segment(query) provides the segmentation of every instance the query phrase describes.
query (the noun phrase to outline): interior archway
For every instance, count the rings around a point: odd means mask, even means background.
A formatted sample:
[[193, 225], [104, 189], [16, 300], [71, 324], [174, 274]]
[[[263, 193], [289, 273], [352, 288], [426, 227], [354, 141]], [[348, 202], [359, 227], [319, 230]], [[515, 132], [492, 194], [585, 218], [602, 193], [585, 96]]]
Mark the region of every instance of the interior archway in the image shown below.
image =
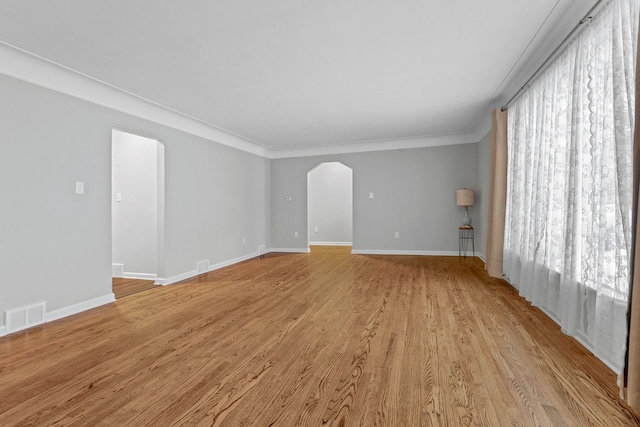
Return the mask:
[[318, 245], [329, 246], [352, 246], [353, 240], [353, 169], [339, 162], [326, 162], [320, 164], [308, 172], [307, 211], [307, 234], [309, 247]]

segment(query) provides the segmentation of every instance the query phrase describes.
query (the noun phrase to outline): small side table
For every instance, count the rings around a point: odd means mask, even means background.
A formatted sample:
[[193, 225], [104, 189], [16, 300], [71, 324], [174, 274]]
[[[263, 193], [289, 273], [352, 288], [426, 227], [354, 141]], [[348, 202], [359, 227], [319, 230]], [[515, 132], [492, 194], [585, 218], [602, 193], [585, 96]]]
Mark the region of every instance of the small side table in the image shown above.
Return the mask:
[[467, 253], [469, 244], [470, 241], [472, 249], [472, 255], [475, 256], [474, 237], [474, 231], [473, 227], [469, 225], [470, 226], [459, 226], [459, 256], [463, 256], [466, 258]]

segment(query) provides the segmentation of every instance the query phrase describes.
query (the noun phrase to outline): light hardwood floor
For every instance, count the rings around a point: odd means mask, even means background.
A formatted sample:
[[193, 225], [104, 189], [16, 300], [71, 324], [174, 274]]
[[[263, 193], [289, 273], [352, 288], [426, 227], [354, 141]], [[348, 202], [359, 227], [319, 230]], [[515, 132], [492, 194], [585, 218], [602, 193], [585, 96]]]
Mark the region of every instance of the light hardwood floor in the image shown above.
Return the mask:
[[639, 425], [640, 418], [618, 399], [614, 374], [573, 339], [562, 334], [557, 325], [525, 301], [505, 282], [489, 278], [476, 258], [349, 255], [348, 248], [315, 248], [311, 254], [271, 254], [194, 278], [189, 281], [133, 295], [103, 307], [0, 339], [0, 426], [29, 425], [76, 425], [83, 426], [246, 425], [455, 426], [459, 425], [586, 426]]

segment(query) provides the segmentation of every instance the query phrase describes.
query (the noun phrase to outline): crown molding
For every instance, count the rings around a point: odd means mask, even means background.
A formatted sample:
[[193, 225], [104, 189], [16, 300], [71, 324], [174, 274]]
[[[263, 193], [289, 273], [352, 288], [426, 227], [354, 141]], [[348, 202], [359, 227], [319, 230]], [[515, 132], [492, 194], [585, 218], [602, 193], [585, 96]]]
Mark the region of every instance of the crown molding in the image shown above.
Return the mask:
[[475, 132], [369, 141], [362, 141], [340, 144], [284, 149], [274, 149], [211, 124], [136, 95], [119, 88], [1, 41], [0, 42], [0, 73], [10, 77], [143, 119], [246, 152], [269, 159], [276, 159], [366, 152], [430, 147], [471, 143], [476, 143], [482, 138], [477, 136], [480, 132]]
[[101, 81], [3, 42], [0, 42], [0, 73], [16, 79], [30, 83], [92, 103], [128, 114], [163, 125], [243, 151], [264, 157], [270, 158], [270, 149], [255, 142], [164, 106], [133, 94]]
[[342, 154], [404, 149], [423, 148], [450, 145], [466, 144], [479, 142], [481, 138], [476, 137], [477, 132], [469, 132], [443, 135], [425, 136], [397, 139], [391, 139], [375, 141], [365, 141], [335, 145], [319, 146], [276, 150], [272, 150], [271, 158], [276, 159]]
[[467, 131], [453, 134], [419, 136], [397, 139], [349, 142], [314, 146], [277, 149], [234, 133], [131, 93], [1, 41], [0, 46], [0, 74], [30, 83], [86, 101], [169, 127], [246, 152], [269, 159], [278, 159], [418, 148], [474, 143], [480, 142], [491, 129], [491, 112], [497, 106], [504, 105], [506, 96], [516, 92], [529, 75], [531, 70], [536, 69], [565, 35], [568, 28], [572, 28], [575, 20], [580, 18], [597, 0], [578, 2], [571, 0], [557, 0], [556, 5], [540, 29], [545, 31], [535, 36], [494, 93], [494, 98], [486, 104]]

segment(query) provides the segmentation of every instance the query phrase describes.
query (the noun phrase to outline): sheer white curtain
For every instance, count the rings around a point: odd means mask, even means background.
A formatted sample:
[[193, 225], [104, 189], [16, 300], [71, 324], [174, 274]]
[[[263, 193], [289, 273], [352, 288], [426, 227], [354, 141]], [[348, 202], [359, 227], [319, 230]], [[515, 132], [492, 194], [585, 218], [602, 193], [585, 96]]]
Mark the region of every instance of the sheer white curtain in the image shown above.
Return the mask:
[[565, 333], [573, 335], [618, 373], [622, 368], [625, 348], [632, 191], [632, 135], [634, 115], [635, 69], [639, 0], [612, 0], [605, 5], [584, 31], [577, 36], [520, 98], [509, 108], [508, 121], [509, 155], [504, 257], [504, 277], [518, 288], [521, 294], [557, 321]]

